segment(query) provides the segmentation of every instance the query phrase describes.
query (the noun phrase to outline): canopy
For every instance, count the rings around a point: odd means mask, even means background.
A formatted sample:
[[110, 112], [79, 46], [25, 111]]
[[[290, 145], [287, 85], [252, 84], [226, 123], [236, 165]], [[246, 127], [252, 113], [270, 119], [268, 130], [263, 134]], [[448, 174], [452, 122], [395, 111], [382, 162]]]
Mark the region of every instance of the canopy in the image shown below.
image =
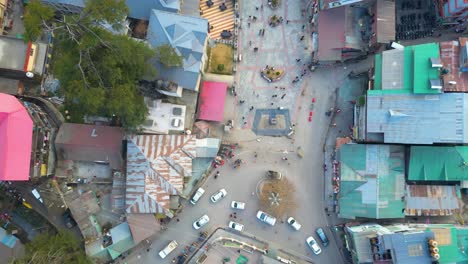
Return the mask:
[[213, 121], [223, 121], [225, 100], [227, 88], [227, 84], [220, 82], [203, 82], [201, 92], [199, 97], [198, 112], [198, 119], [202, 120]]
[[27, 111], [21, 103], [13, 96], [1, 93], [0, 94], [0, 178], [1, 181], [25, 181], [29, 180], [32, 140], [32, 134], [33, 122]]

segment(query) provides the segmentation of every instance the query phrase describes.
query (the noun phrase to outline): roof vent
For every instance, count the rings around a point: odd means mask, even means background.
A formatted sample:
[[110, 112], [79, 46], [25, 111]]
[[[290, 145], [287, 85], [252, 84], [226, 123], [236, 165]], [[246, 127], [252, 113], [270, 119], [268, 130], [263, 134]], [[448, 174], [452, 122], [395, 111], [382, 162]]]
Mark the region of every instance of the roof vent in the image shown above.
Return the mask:
[[438, 90], [442, 89], [442, 84], [440, 79], [431, 79], [430, 81], [431, 89], [438, 89]]
[[442, 68], [443, 66], [440, 60], [440, 58], [430, 58], [430, 60], [432, 68]]
[[96, 130], [94, 127], [91, 134], [91, 137], [97, 137], [98, 136], [96, 132]]

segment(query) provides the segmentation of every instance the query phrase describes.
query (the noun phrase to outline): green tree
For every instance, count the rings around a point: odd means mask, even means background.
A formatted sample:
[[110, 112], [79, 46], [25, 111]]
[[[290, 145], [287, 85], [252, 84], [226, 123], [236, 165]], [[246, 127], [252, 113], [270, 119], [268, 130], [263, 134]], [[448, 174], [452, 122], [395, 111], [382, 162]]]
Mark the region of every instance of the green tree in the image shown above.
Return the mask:
[[80, 246], [80, 242], [73, 236], [73, 234], [67, 231], [62, 231], [55, 235], [51, 235], [47, 233], [41, 233], [32, 241], [26, 245], [25, 255], [21, 258], [11, 261], [12, 264], [34, 263], [43, 264], [49, 263], [50, 264], [61, 264], [65, 263], [78, 264], [83, 264], [92, 263]]
[[37, 39], [39, 29], [54, 33], [54, 51], [51, 71], [61, 82], [61, 91], [65, 98], [65, 109], [70, 111], [71, 122], [83, 122], [83, 115], [99, 115], [117, 118], [125, 129], [134, 129], [143, 123], [148, 111], [138, 88], [137, 82], [145, 78], [152, 79], [156, 76], [156, 70], [149, 61], [157, 54], [152, 48], [125, 35], [113, 34], [100, 26], [104, 23], [110, 24], [114, 29], [120, 28], [128, 11], [124, 0], [88, 0], [84, 9], [80, 14], [72, 14], [56, 16], [49, 16], [50, 10], [37, 0], [33, 0], [30, 4], [33, 8], [29, 9], [25, 16], [25, 21], [32, 21], [25, 25], [26, 33], [29, 39]]
[[158, 46], [156, 49], [156, 53], [159, 61], [166, 67], [178, 67], [182, 66], [183, 61], [181, 56], [179, 56], [174, 48], [169, 44], [163, 44], [165, 45]]

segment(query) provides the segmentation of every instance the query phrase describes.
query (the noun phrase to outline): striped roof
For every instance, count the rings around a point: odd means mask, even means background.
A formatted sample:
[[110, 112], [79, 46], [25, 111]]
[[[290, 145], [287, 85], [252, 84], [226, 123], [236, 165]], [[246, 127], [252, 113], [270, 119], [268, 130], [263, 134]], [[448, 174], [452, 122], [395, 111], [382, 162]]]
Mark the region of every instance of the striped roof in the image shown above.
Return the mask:
[[130, 137], [127, 144], [127, 169], [126, 192], [126, 209], [127, 213], [169, 213], [169, 204], [171, 195], [177, 195], [182, 193], [184, 177], [190, 177], [192, 173], [192, 159], [196, 157], [196, 145], [197, 141], [195, 136], [175, 135], [140, 135]]

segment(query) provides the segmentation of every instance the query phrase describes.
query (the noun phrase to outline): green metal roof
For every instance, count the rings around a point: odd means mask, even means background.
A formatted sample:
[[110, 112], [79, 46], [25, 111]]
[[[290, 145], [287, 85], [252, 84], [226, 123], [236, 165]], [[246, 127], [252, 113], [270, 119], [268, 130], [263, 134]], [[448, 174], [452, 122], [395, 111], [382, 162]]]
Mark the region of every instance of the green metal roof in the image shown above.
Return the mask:
[[404, 51], [403, 72], [403, 78], [402, 85], [404, 86], [399, 89], [386, 89], [382, 90], [382, 84], [383, 74], [390, 74], [386, 70], [383, 64], [383, 59], [382, 54], [375, 55], [374, 70], [374, 85], [373, 90], [368, 91], [369, 94], [398, 94], [411, 92], [415, 94], [434, 94], [441, 93], [441, 90], [437, 89], [431, 89], [430, 82], [431, 79], [439, 79], [439, 70], [436, 68], [432, 68], [430, 60], [432, 58], [440, 58], [439, 45], [438, 43], [429, 43], [418, 45], [405, 47]]
[[[435, 236], [435, 240], [438, 241], [439, 254], [440, 256], [439, 263], [444, 264], [453, 263], [464, 264], [468, 263], [468, 255], [464, 253], [464, 249], [468, 248], [468, 229], [461, 227], [456, 227], [453, 225], [447, 224], [442, 225], [431, 225], [426, 229], [434, 232]], [[446, 242], [441, 240], [446, 238], [450, 240], [447, 244]]]
[[414, 70], [413, 79], [414, 77], [413, 85], [415, 94], [434, 94], [441, 93], [441, 89], [431, 89], [429, 80], [434, 79], [439, 79], [439, 69], [431, 66], [430, 58], [440, 58], [439, 49], [439, 43], [428, 43], [426, 44], [412, 46], [414, 53]]
[[340, 218], [354, 219], [357, 217], [363, 217], [376, 219], [393, 218], [403, 218], [404, 201], [400, 198], [404, 196], [404, 147], [393, 145], [375, 145], [347, 144], [340, 147], [340, 191], [339, 196]]
[[408, 174], [408, 180], [417, 181], [457, 181], [468, 180], [468, 146], [462, 146], [447, 147], [437, 146], [412, 146], [410, 153], [410, 158]]

